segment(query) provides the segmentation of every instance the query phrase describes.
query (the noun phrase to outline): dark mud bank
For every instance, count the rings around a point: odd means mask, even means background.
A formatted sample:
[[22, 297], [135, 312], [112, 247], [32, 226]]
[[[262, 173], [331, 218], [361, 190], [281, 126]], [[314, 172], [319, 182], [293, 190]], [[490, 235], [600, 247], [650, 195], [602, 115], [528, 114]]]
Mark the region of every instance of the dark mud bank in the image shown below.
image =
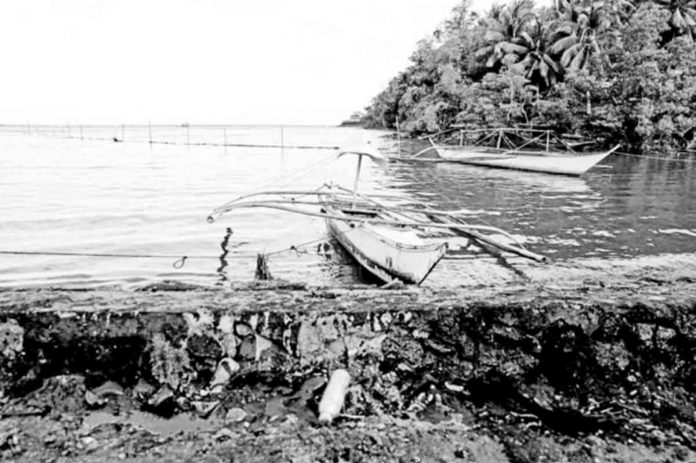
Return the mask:
[[[504, 292], [483, 288], [444, 292], [315, 289], [280, 285], [247, 287], [229, 291], [194, 289], [175, 291], [154, 287], [142, 292], [29, 290], [0, 292], [0, 386], [7, 397], [2, 412], [4, 417], [51, 414], [51, 408], [72, 407], [71, 411], [109, 406], [109, 396], [163, 416], [187, 411], [205, 417], [243, 416], [252, 422], [290, 413], [314, 425], [317, 403], [329, 371], [340, 367], [349, 370], [352, 379], [342, 420], [375, 417], [413, 418], [435, 423], [452, 418], [482, 428], [503, 443], [512, 461], [526, 461], [526, 439], [544, 434], [575, 437], [598, 433], [621, 442], [696, 449], [696, 284], [687, 278], [669, 282], [654, 280], [611, 286], [590, 283], [570, 289], [516, 288]], [[74, 380], [78, 391], [71, 401], [45, 401], [47, 387], [53, 391]]]

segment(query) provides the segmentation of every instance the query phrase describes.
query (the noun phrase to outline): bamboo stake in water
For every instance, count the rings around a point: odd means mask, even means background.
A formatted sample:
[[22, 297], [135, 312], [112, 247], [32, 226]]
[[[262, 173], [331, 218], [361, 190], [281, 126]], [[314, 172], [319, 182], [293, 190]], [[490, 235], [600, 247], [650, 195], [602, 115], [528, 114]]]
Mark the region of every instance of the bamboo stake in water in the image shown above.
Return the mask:
[[153, 143], [152, 136], [152, 125], [150, 120], [148, 127], [149, 129], [149, 143], [151, 144]]
[[227, 146], [227, 134], [226, 127], [223, 127], [224, 147], [224, 151], [227, 156], [228, 151]]
[[79, 126], [80, 135], [80, 139], [83, 140], [84, 140], [83, 132], [83, 128], [81, 124]]
[[121, 141], [125, 141], [125, 127], [123, 123], [121, 126]]
[[400, 128], [398, 116], [397, 115], [396, 122], [397, 135], [398, 149], [398, 156], [401, 157], [401, 143]]

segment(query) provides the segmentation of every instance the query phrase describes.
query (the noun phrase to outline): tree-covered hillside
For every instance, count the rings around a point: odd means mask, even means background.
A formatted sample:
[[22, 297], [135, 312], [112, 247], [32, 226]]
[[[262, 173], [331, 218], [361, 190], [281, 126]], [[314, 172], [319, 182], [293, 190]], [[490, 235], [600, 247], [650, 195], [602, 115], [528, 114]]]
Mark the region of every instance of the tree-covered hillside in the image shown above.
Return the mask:
[[366, 123], [374, 127], [395, 128], [398, 120], [401, 130], [410, 134], [433, 133], [457, 125], [475, 128], [519, 125], [550, 128], [560, 133], [572, 133], [612, 143], [622, 142], [625, 148], [637, 151], [654, 150], [672, 153], [693, 146], [696, 121], [696, 0], [556, 0], [551, 7], [536, 8], [532, 0], [514, 0], [507, 4], [494, 6], [482, 16], [472, 12], [468, 0], [464, 0], [429, 38], [420, 42], [411, 59], [411, 65], [394, 78], [367, 109]]

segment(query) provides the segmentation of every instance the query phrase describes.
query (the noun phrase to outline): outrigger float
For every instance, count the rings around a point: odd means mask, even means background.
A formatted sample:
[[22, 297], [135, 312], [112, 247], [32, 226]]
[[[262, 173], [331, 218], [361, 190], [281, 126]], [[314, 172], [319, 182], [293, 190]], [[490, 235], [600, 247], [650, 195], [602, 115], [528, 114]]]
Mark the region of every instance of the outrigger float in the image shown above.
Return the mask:
[[[387, 161], [371, 147], [366, 148], [341, 151], [338, 157], [349, 154], [358, 155], [358, 160], [353, 190], [332, 184], [325, 184], [314, 190], [263, 191], [241, 196], [213, 210], [207, 220], [211, 223], [222, 215], [243, 208], [265, 208], [306, 215], [325, 219], [329, 236], [340, 244], [357, 262], [364, 269], [381, 281], [388, 283], [396, 279], [408, 284], [421, 284], [445, 255], [449, 246], [445, 240], [434, 241], [426, 235], [436, 232], [467, 237], [473, 241], [540, 262], [546, 261], [545, 257], [528, 250], [511, 235], [496, 227], [468, 224], [463, 221], [461, 212], [436, 210], [422, 203], [407, 207], [387, 205], [379, 200], [402, 199], [386, 195], [361, 195], [357, 191], [363, 157], [367, 157], [380, 164]], [[510, 242], [501, 242], [495, 235], [505, 236]]]
[[[570, 143], [565, 141], [549, 130], [539, 130], [519, 128], [484, 129], [468, 130], [455, 128], [435, 135], [449, 134], [449, 143], [438, 143], [434, 141], [435, 136], [427, 137], [432, 145], [409, 158], [399, 158], [405, 160], [440, 162], [451, 162], [497, 168], [513, 169], [563, 175], [580, 176], [618, 149], [620, 144], [607, 151], [591, 152], [582, 152], [575, 149], [588, 145], [589, 142]], [[434, 151], [437, 157], [429, 159], [423, 156]]]

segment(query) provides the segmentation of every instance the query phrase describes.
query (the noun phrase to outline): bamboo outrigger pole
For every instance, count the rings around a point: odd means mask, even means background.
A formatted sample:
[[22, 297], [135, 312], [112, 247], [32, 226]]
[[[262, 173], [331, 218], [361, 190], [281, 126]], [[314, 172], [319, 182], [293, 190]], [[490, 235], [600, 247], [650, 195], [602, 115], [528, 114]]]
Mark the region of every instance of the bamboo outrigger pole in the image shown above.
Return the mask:
[[[215, 211], [218, 215], [235, 209], [244, 208], [266, 208], [301, 214], [313, 217], [325, 218], [347, 222], [355, 222], [372, 224], [377, 225], [400, 226], [404, 226], [416, 228], [428, 228], [474, 230], [490, 231], [507, 235], [514, 240], [514, 238], [502, 230], [496, 227], [481, 225], [472, 225], [456, 223], [436, 223], [424, 222], [413, 220], [389, 220], [377, 218], [356, 218], [336, 215], [323, 212], [316, 212], [308, 211], [288, 206], [280, 202], [250, 202], [233, 205], [223, 211]], [[209, 215], [208, 220], [210, 222], [214, 221], [214, 217]]]
[[[448, 218], [453, 221], [455, 226], [450, 227], [450, 230], [456, 234], [470, 238], [511, 253], [539, 262], [548, 262], [548, 257], [534, 253], [526, 249], [511, 235], [503, 230], [494, 227], [476, 226], [470, 226], [463, 223], [451, 212], [434, 210], [429, 208], [425, 203], [417, 202], [425, 209], [418, 212], [426, 215], [432, 220], [441, 224], [446, 224], [442, 217]], [[511, 246], [477, 232], [477, 230], [483, 230], [496, 231], [511, 239], [514, 242], [519, 246]], [[387, 207], [370, 197], [361, 196], [364, 199], [378, 206]], [[345, 191], [346, 189], [339, 186], [337, 188]], [[401, 208], [402, 210], [406, 211], [410, 208]]]

